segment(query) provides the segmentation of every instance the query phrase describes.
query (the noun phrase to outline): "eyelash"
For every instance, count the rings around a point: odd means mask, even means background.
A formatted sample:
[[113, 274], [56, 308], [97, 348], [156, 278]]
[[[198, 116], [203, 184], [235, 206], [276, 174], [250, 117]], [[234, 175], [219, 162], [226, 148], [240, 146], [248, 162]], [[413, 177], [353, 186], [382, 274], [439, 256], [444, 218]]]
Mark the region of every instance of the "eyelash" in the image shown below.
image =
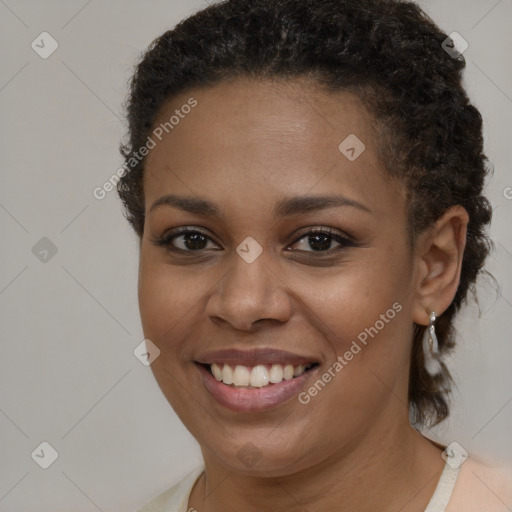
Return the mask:
[[[333, 252], [337, 252], [349, 247], [356, 247], [357, 245], [353, 240], [334, 231], [328, 228], [319, 228], [306, 232], [301, 235], [290, 245], [294, 245], [302, 239], [317, 235], [324, 235], [330, 237], [342, 246], [335, 249], [329, 249], [325, 251], [303, 251], [299, 250], [299, 252], [317, 254], [321, 257], [324, 255], [332, 255]], [[207, 249], [189, 250], [181, 249], [173, 246], [172, 243], [177, 237], [189, 234], [197, 234], [201, 235], [209, 240], [212, 240], [205, 232], [197, 228], [193, 228], [185, 227], [169, 232], [161, 237], [151, 240], [155, 245], [162, 246], [175, 253], [199, 253]]]

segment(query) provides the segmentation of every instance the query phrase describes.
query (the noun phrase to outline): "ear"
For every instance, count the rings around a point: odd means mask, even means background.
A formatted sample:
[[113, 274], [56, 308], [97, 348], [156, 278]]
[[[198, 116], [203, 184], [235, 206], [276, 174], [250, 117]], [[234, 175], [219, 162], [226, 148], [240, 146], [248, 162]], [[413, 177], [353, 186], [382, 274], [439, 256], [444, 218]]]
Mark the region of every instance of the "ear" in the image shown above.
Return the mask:
[[448, 210], [434, 225], [419, 236], [415, 248], [416, 271], [415, 275], [416, 295], [413, 311], [413, 321], [420, 325], [428, 325], [429, 321], [430, 311], [434, 310], [439, 317], [450, 305], [456, 293], [459, 284], [463, 255], [466, 243], [467, 226], [469, 221], [469, 216], [466, 210], [461, 206], [455, 206]]

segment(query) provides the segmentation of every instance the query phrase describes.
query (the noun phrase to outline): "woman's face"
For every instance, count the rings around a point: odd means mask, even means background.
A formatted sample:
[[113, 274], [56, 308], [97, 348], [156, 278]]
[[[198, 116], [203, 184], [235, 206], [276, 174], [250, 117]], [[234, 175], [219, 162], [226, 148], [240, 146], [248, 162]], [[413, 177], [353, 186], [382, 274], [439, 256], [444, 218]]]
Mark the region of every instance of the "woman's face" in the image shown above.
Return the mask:
[[[139, 298], [144, 335], [161, 350], [151, 366], [160, 388], [185, 425], [200, 443], [204, 456], [233, 471], [269, 475], [289, 474], [351, 451], [362, 439], [382, 439], [408, 424], [407, 390], [415, 280], [414, 259], [408, 248], [406, 211], [403, 193], [386, 175], [378, 156], [375, 122], [355, 97], [347, 93], [326, 94], [299, 81], [269, 83], [239, 79], [208, 88], [195, 89], [174, 98], [161, 110], [154, 128], [176, 116], [171, 125], [151, 136], [156, 144], [147, 158], [144, 182], [146, 217], [140, 253]], [[239, 384], [246, 378], [256, 386], [238, 386], [221, 383], [209, 372], [213, 363], [225, 369], [222, 378], [229, 382], [231, 368]], [[291, 380], [289, 364], [300, 374], [300, 364], [315, 366]], [[197, 232], [181, 234], [183, 227]]]

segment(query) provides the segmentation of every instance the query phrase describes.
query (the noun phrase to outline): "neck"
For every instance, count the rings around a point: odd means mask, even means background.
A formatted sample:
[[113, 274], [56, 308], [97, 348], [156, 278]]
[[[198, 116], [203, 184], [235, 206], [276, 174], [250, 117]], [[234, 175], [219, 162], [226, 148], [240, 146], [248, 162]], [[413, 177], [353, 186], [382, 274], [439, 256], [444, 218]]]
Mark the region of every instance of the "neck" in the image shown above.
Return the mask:
[[423, 512], [435, 488], [444, 465], [440, 450], [411, 427], [408, 422], [403, 421], [385, 429], [376, 426], [352, 447], [336, 451], [320, 463], [301, 471], [280, 477], [255, 477], [237, 474], [220, 465], [218, 461], [203, 451], [205, 473], [193, 490], [188, 507], [204, 512], [232, 512], [241, 510], [252, 512], [271, 509], [298, 512], [309, 510], [346, 512], [378, 510], [384, 512], [399, 510], [403, 512]]

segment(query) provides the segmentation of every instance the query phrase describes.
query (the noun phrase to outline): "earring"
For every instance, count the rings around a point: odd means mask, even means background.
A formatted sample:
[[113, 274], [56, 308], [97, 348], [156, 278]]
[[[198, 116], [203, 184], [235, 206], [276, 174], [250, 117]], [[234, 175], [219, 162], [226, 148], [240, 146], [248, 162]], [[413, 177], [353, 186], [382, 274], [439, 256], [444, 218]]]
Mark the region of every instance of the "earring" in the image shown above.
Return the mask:
[[438, 342], [435, 330], [436, 313], [431, 310], [430, 317], [430, 323], [424, 334], [423, 341], [423, 348], [426, 371], [432, 376], [435, 376], [443, 372], [439, 359], [439, 351]]

